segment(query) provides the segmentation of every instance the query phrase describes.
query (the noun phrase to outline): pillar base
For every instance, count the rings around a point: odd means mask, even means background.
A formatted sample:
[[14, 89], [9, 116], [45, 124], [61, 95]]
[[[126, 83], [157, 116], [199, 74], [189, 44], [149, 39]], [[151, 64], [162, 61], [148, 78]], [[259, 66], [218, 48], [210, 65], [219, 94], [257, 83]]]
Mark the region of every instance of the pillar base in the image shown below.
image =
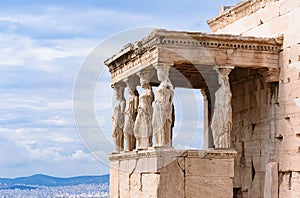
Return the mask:
[[109, 156], [110, 164], [110, 198], [128, 197], [132, 198], [151, 197], [181, 198], [188, 197], [212, 197], [233, 198], [234, 157], [236, 156], [236, 151], [232, 150], [219, 149], [199, 150], [185, 150], [163, 149], [153, 148], [146, 151], [135, 151], [117, 154], [113, 154]]

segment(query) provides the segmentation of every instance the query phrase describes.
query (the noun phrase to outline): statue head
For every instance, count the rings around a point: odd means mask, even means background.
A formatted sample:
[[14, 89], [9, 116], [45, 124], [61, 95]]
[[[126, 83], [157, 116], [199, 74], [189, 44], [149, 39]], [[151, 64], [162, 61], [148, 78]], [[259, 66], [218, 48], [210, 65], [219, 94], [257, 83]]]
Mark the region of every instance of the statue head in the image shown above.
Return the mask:
[[129, 95], [132, 95], [130, 96], [134, 95], [134, 90], [136, 90], [131, 87], [128, 87], [128, 91]]
[[138, 77], [139, 76], [140, 80], [140, 84], [144, 89], [145, 85], [146, 87], [149, 86], [150, 86], [150, 81], [153, 75], [153, 71], [151, 70], [146, 70], [148, 69], [144, 70], [143, 70], [137, 73]]
[[229, 75], [232, 69], [230, 68], [220, 68], [216, 71], [218, 71], [218, 80], [219, 84], [223, 85], [221, 84], [229, 85]]
[[124, 81], [128, 89], [128, 91], [129, 95], [133, 96], [136, 95], [137, 92], [136, 87], [138, 83], [135, 78], [126, 78]]
[[147, 82], [141, 82], [141, 87], [144, 89], [146, 89], [150, 88], [150, 84]]
[[158, 65], [160, 66], [155, 66], [157, 72], [157, 76], [159, 81], [162, 82], [169, 80], [169, 72], [170, 66], [166, 65]]
[[115, 96], [116, 100], [121, 100], [124, 96], [124, 86], [119, 83], [116, 83], [111, 85], [114, 91]]

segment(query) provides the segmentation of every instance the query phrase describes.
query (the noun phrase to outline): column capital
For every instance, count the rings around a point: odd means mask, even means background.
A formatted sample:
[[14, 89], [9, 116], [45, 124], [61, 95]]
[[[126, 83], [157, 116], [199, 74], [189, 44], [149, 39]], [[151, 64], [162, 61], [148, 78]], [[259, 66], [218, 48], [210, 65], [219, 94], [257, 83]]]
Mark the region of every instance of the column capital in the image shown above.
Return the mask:
[[123, 81], [126, 85], [127, 87], [131, 89], [135, 89], [138, 84], [139, 84], [136, 78], [132, 77], [128, 77], [123, 80]]
[[280, 69], [278, 68], [268, 68], [268, 70], [263, 73], [264, 77], [265, 77], [265, 81], [268, 83], [272, 83], [279, 82]]
[[158, 64], [154, 65], [154, 68], [158, 71], [159, 70], [163, 71], [168, 72], [172, 66], [173, 65], [165, 64]]
[[138, 72], [137, 71], [137, 75], [140, 79], [140, 84], [146, 83], [150, 83], [151, 78], [154, 76], [154, 71], [150, 69], [145, 69], [143, 70], [142, 70]]
[[229, 73], [236, 67], [232, 66], [217, 66], [216, 68], [217, 72], [223, 75], [229, 75]]
[[153, 64], [153, 68], [154, 66], [155, 68], [158, 67], [170, 67], [174, 66], [174, 63], [172, 62], [155, 62], [157, 63]]

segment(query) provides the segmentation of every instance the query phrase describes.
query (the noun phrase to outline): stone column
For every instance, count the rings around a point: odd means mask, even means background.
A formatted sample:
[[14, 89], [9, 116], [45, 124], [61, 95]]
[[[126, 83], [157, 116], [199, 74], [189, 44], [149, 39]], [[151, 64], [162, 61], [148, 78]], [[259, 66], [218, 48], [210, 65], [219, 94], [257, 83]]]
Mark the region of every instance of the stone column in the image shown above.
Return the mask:
[[126, 78], [124, 81], [127, 86], [129, 95], [126, 105], [124, 117], [125, 115], [124, 122], [124, 129], [125, 147], [125, 151], [131, 151], [135, 149], [136, 147], [136, 139], [133, 132], [134, 126], [138, 111], [139, 95], [138, 91], [136, 89], [137, 84], [133, 78]]
[[203, 95], [204, 109], [204, 121], [203, 138], [203, 144], [202, 149], [206, 150], [213, 147], [213, 140], [209, 126], [209, 106], [208, 93], [207, 89], [201, 89], [202, 97]]
[[173, 110], [173, 102], [174, 90], [172, 85], [169, 79], [169, 70], [171, 66], [167, 65], [158, 65], [155, 66], [157, 73], [158, 80], [160, 81], [160, 85], [157, 87], [155, 95], [155, 105], [152, 124], [153, 126], [153, 131], [156, 143], [156, 146], [161, 147], [172, 147], [172, 126], [174, 121]]
[[113, 115], [112, 118], [112, 136], [114, 143], [114, 149], [113, 153], [119, 153], [124, 150], [124, 136], [123, 132], [124, 122], [124, 113], [126, 102], [124, 96], [124, 84], [122, 83], [116, 83], [112, 85], [112, 87], [115, 93], [115, 97], [117, 101], [117, 103], [114, 109]]
[[215, 100], [214, 111], [212, 119], [211, 127], [213, 135], [215, 148], [230, 148], [231, 145], [230, 134], [232, 130], [232, 108], [231, 101], [232, 95], [230, 87], [229, 79], [229, 75], [231, 71], [234, 67], [218, 67], [217, 70], [219, 83], [220, 85], [219, 89], [216, 91], [215, 96]]
[[139, 75], [141, 87], [144, 89], [139, 98], [138, 112], [136, 120], [134, 127], [134, 135], [138, 142], [138, 149], [147, 149], [147, 148], [152, 146], [152, 138], [153, 134], [152, 127], [152, 116], [153, 112], [152, 103], [154, 100], [154, 96], [151, 85], [150, 84], [150, 80], [154, 73], [150, 70], [143, 70], [137, 73], [138, 77]]

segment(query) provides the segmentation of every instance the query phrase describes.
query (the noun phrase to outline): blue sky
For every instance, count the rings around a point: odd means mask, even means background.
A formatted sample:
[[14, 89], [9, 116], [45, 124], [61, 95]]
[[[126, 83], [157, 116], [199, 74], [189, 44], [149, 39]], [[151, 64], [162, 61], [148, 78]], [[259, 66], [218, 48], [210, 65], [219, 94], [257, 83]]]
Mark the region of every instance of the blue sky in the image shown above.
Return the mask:
[[[31, 0], [25, 1], [5, 0], [0, 2], [0, 143], [0, 177], [14, 177], [41, 173], [64, 177], [78, 175], [104, 174], [108, 172], [106, 157], [112, 148], [110, 136], [110, 119], [113, 101], [109, 83], [109, 76], [107, 71], [101, 76], [95, 92], [95, 109], [97, 122], [104, 132], [103, 134], [90, 137], [86, 137], [82, 132], [78, 134], [74, 121], [73, 108], [73, 93], [74, 83], [83, 63], [91, 52], [103, 52], [103, 45], [114, 38], [120, 38], [120, 32], [139, 27], [159, 27], [180, 30], [210, 32], [205, 21], [218, 14], [221, 5], [233, 5], [239, 2], [238, 0], [218, 0], [204, 1], [194, 0], [176, 1], [167, 0], [163, 1], [155, 0], [150, 1], [132, 0], [125, 1], [117, 0], [103, 1], [97, 0], [81, 1], [67, 0], [61, 1]], [[175, 103], [182, 109], [187, 109], [176, 116], [183, 116], [190, 108], [182, 106], [190, 100], [175, 96]], [[187, 130], [191, 126], [197, 125], [197, 121], [188, 118], [181, 122], [181, 130]], [[185, 136], [178, 133], [179, 140], [175, 142], [178, 148], [184, 145]], [[111, 54], [109, 50], [102, 55]]]

